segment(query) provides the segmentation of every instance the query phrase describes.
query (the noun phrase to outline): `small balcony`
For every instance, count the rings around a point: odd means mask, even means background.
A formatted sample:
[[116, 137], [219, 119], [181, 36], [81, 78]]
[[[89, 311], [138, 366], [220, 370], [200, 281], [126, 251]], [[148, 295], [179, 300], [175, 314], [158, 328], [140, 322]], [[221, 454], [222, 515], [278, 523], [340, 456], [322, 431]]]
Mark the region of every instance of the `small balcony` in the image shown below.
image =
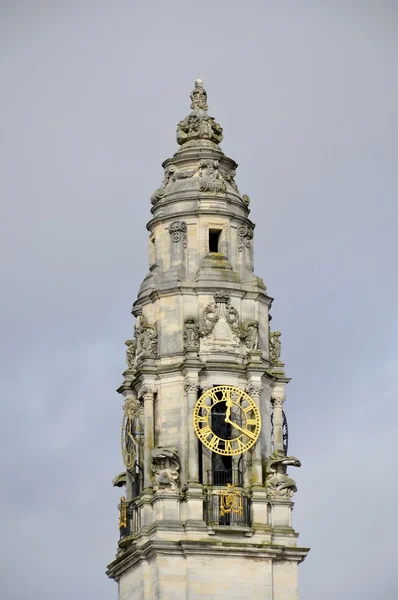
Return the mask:
[[216, 490], [209, 490], [205, 501], [204, 512], [204, 517], [206, 524], [210, 527], [226, 526], [233, 527], [247, 528], [251, 526], [251, 506], [250, 499], [240, 490], [235, 488], [234, 484], [227, 484], [226, 487]]

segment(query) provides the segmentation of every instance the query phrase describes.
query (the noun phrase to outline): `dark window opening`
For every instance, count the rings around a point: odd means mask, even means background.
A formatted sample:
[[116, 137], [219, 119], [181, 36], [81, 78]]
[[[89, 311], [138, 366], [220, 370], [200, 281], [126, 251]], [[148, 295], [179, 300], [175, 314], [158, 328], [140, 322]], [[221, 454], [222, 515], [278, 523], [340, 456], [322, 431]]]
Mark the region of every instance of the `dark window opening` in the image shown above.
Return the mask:
[[209, 252], [217, 253], [220, 252], [219, 247], [220, 238], [221, 232], [220, 230], [209, 230]]

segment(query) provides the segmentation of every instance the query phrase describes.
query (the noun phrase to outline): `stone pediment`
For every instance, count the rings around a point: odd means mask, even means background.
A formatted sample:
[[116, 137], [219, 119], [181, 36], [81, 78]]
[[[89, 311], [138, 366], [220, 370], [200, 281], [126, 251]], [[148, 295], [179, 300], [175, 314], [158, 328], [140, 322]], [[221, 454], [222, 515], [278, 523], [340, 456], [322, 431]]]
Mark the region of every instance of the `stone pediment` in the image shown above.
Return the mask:
[[231, 306], [229, 293], [225, 292], [215, 292], [214, 297], [215, 301], [207, 306], [204, 311], [204, 328], [202, 334], [200, 347], [201, 351], [214, 352], [221, 351], [240, 352], [241, 341], [240, 337], [239, 316], [237, 310]]

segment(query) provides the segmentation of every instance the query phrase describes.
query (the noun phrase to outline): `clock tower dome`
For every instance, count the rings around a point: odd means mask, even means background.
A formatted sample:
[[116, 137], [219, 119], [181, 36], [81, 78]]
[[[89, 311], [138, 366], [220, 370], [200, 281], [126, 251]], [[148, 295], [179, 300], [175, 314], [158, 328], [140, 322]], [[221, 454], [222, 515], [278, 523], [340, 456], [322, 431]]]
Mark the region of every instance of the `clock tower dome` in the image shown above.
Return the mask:
[[293, 494], [298, 490], [287, 468], [300, 466], [300, 460], [290, 455], [284, 406], [287, 378], [281, 358], [280, 332], [270, 329], [272, 300], [261, 278], [253, 273], [254, 224], [250, 219], [249, 196], [240, 193], [235, 180], [237, 165], [220, 147], [223, 137], [222, 127], [208, 114], [207, 95], [201, 80], [197, 80], [191, 96], [191, 113], [177, 125], [178, 151], [163, 163], [164, 179], [151, 198], [152, 216], [147, 226], [149, 234], [149, 270], [131, 310], [135, 318], [134, 336], [126, 342], [126, 369], [119, 391], [123, 398], [121, 449], [125, 470], [114, 479], [114, 485], [123, 488], [118, 510], [120, 536], [116, 557], [108, 568], [108, 575], [119, 583], [119, 600], [208, 600], [260, 598], [264, 600], [298, 600], [298, 565], [309, 551], [297, 545], [298, 535], [292, 525]]

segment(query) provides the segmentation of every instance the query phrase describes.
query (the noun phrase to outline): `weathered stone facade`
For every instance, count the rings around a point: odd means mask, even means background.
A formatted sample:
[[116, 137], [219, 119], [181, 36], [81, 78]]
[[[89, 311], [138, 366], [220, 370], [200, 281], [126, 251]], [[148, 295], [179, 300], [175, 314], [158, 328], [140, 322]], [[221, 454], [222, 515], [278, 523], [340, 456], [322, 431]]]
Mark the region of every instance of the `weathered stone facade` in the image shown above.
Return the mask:
[[[297, 567], [309, 550], [297, 546], [297, 534], [291, 525], [292, 497], [297, 488], [286, 472], [287, 465], [301, 466], [299, 461], [284, 452], [284, 389], [289, 380], [285, 375], [278, 332], [269, 332], [271, 299], [263, 282], [253, 271], [253, 233], [248, 196], [241, 195], [235, 181], [237, 164], [221, 151], [222, 129], [207, 112], [207, 96], [201, 81], [197, 80], [191, 96], [191, 114], [178, 124], [177, 140], [181, 147], [171, 158], [164, 161], [164, 180], [152, 196], [152, 217], [148, 224], [150, 269], [141, 286], [132, 310], [136, 320], [134, 338], [127, 341], [127, 368], [119, 392], [127, 399], [134, 398], [134, 420], [122, 430], [132, 438], [130, 456], [138, 456], [135, 465], [126, 469], [126, 477], [116, 479], [126, 484], [127, 526], [122, 530], [116, 559], [108, 566], [108, 575], [119, 582], [119, 600], [185, 600], [257, 597], [266, 600], [298, 600]], [[216, 480], [222, 460], [200, 446], [192, 425], [193, 410], [200, 393], [216, 385], [229, 385], [247, 391], [259, 408], [262, 424], [260, 436], [252, 450], [231, 459], [228, 472], [239, 504], [234, 514], [220, 514], [220, 494], [227, 494], [226, 481]]]

